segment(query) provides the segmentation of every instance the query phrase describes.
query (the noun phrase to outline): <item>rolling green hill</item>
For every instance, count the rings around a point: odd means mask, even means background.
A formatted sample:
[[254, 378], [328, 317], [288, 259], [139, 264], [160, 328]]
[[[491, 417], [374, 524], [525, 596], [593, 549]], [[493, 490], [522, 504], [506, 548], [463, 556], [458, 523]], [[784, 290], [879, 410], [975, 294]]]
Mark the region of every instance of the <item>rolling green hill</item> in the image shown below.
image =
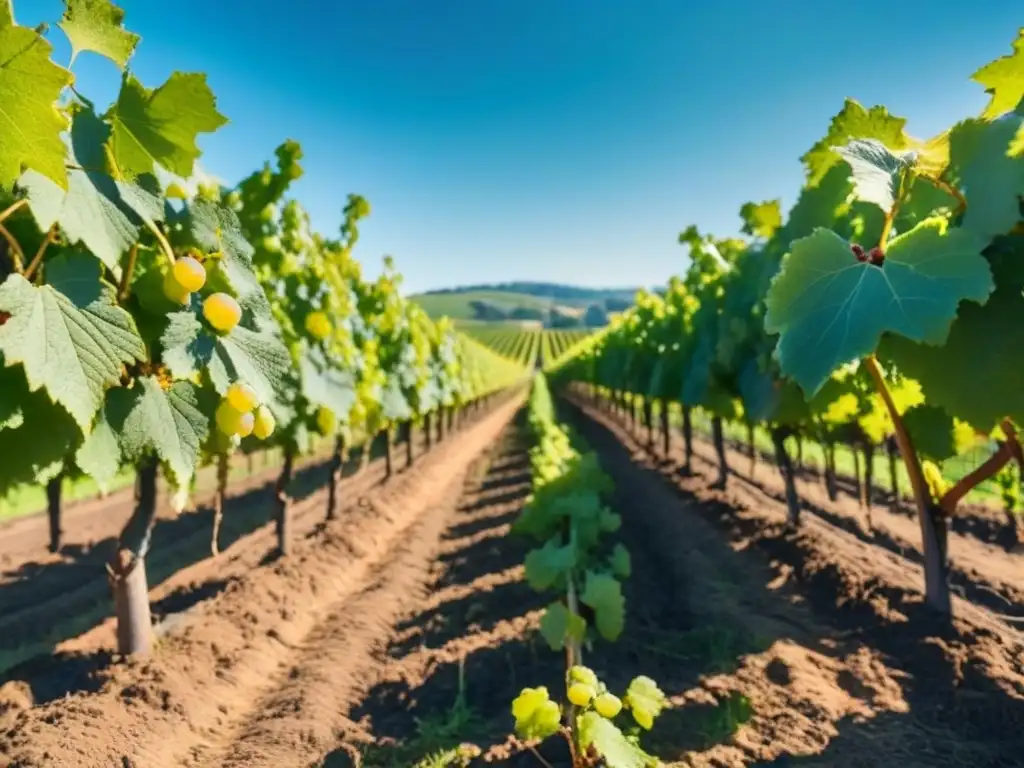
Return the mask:
[[549, 283], [515, 282], [511, 283], [467, 286], [428, 292], [412, 296], [434, 319], [445, 315], [462, 324], [479, 323], [516, 323], [541, 324], [548, 327], [597, 327], [606, 324], [608, 313], [620, 311], [632, 303], [636, 288], [596, 289]]

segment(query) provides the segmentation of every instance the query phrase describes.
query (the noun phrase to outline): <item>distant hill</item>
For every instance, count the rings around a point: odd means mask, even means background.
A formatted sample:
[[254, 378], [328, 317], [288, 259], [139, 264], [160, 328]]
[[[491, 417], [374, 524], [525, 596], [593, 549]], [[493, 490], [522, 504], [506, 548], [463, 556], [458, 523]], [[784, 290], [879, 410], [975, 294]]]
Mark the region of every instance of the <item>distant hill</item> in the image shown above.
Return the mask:
[[506, 283], [474, 285], [429, 291], [412, 297], [433, 317], [447, 316], [460, 322], [525, 322], [552, 327], [598, 327], [607, 323], [608, 313], [620, 312], [632, 304], [637, 288], [620, 288], [598, 289], [559, 284], [523, 281]]

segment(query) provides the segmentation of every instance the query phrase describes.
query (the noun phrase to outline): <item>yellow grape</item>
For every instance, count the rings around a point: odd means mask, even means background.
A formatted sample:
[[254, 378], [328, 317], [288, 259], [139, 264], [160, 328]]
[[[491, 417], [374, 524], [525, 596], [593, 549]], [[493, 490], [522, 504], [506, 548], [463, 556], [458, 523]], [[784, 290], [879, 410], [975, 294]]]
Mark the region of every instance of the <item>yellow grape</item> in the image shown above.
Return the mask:
[[[237, 409], [226, 399], [221, 402], [216, 412], [216, 423], [221, 432], [228, 435], [236, 435], [241, 433], [243, 429], [243, 417], [249, 415], [251, 420], [251, 414], [245, 414]], [[253, 428], [250, 420], [249, 431]]]
[[211, 325], [219, 331], [226, 333], [233, 329], [238, 323], [241, 317], [241, 309], [236, 300], [226, 293], [215, 293], [206, 298], [203, 307], [203, 315]]
[[569, 678], [572, 683], [583, 683], [595, 689], [599, 686], [599, 682], [595, 673], [587, 667], [580, 665], [575, 665], [569, 669]]
[[573, 683], [568, 690], [568, 698], [571, 703], [580, 707], [586, 707], [594, 697], [595, 693], [594, 688], [584, 683]]
[[206, 272], [204, 266], [196, 259], [190, 256], [185, 256], [176, 260], [172, 270], [175, 280], [189, 292], [199, 291], [206, 282]]
[[616, 696], [607, 692], [598, 696], [594, 701], [594, 707], [600, 716], [610, 719], [618, 715], [622, 708], [622, 701]]
[[239, 424], [238, 435], [243, 438], [248, 436], [253, 433], [255, 424], [255, 416], [250, 412], [248, 413], [242, 413], [240, 417]]
[[189, 194], [181, 185], [176, 182], [172, 182], [167, 188], [164, 195], [168, 198], [186, 200], [189, 198]]
[[307, 315], [305, 321], [305, 328], [311, 335], [320, 340], [327, 338], [331, 331], [332, 327], [329, 319], [325, 313], [320, 311], [316, 311]]
[[321, 433], [326, 436], [331, 434], [335, 431], [336, 423], [336, 419], [335, 415], [331, 409], [326, 407], [322, 407], [318, 410], [316, 418], [318, 427]]
[[164, 295], [171, 301], [178, 304], [185, 304], [189, 301], [190, 292], [181, 285], [176, 279], [172, 272], [168, 272], [164, 277], [163, 286]]
[[258, 405], [258, 398], [256, 392], [249, 386], [241, 382], [236, 382], [229, 387], [226, 394], [226, 398], [234, 408], [243, 413], [251, 412]]
[[263, 441], [272, 435], [276, 426], [274, 418], [269, 408], [265, 405], [261, 405], [256, 411], [253, 432], [254, 436]]

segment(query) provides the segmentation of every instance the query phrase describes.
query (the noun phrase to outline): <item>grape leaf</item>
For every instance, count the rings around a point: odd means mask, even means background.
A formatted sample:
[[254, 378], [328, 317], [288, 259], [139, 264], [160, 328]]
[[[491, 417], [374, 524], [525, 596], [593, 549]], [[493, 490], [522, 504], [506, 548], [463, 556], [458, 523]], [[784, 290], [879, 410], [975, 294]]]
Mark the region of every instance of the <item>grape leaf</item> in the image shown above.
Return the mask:
[[637, 676], [630, 684], [625, 695], [625, 702], [632, 714], [635, 721], [646, 730], [651, 730], [654, 720], [661, 712], [668, 702], [665, 695], [651, 678], [644, 676]]
[[811, 398], [834, 371], [844, 363], [875, 353], [883, 333], [899, 334], [915, 341], [936, 345], [943, 343], [962, 300], [984, 303], [993, 289], [992, 273], [981, 252], [983, 242], [974, 234], [962, 229], [948, 230], [945, 219], [929, 219], [891, 241], [882, 267], [856, 261], [848, 242], [824, 228], [794, 243], [769, 289], [766, 299], [765, 331], [781, 335], [775, 353], [783, 374], [795, 380]]
[[1012, 43], [1013, 53], [995, 60], [984, 66], [972, 75], [972, 79], [985, 87], [986, 91], [992, 98], [981, 116], [987, 119], [991, 119], [1018, 107], [1024, 97], [1024, 28], [1020, 28], [1017, 39]]
[[906, 120], [889, 114], [885, 107], [877, 106], [866, 109], [854, 99], [847, 99], [842, 110], [833, 117], [826, 135], [800, 158], [807, 170], [807, 184], [812, 187], [817, 185], [831, 168], [842, 159], [832, 150], [852, 138], [870, 138], [879, 140], [886, 146], [898, 150], [906, 148], [909, 141], [904, 131]]
[[830, 168], [815, 186], [806, 186], [802, 188], [785, 224], [778, 234], [784, 245], [810, 234], [818, 227], [831, 228], [839, 215], [845, 208], [852, 187], [847, 166], [839, 162]]
[[1020, 199], [1024, 194], [1024, 154], [1013, 155], [1010, 147], [1015, 138], [1024, 131], [1024, 117], [1008, 116], [995, 122], [968, 120], [956, 125], [950, 135], [950, 173], [964, 192], [968, 203], [961, 226], [987, 237], [1008, 233], [1021, 219]]
[[0, 310], [12, 315], [0, 329], [0, 350], [4, 353], [7, 365], [22, 363], [31, 391], [45, 389], [51, 398], [65, 407], [83, 430], [87, 430], [103, 400], [105, 390], [119, 383], [123, 364], [147, 358], [146, 349], [130, 314], [115, 304], [115, 287], [100, 280], [100, 264], [85, 254], [58, 255], [47, 263], [47, 285], [35, 286], [17, 274], [10, 275], [0, 288]]
[[535, 591], [542, 591], [554, 585], [559, 578], [568, 574], [575, 565], [576, 561], [575, 549], [571, 545], [561, 546], [556, 538], [551, 538], [540, 548], [530, 550], [525, 559], [525, 571], [528, 583]]
[[620, 582], [610, 575], [588, 571], [583, 592], [580, 596], [580, 601], [594, 609], [596, 627], [601, 636], [610, 641], [616, 640], [623, 630], [625, 615], [625, 601], [622, 594]]
[[164, 350], [163, 359], [175, 379], [188, 379], [206, 368], [217, 392], [222, 395], [233, 382], [242, 381], [254, 389], [260, 402], [271, 402], [274, 398], [274, 382], [283, 377], [291, 366], [291, 359], [282, 342], [276, 337], [237, 326], [229, 334], [221, 335], [209, 329], [194, 311], [182, 311], [169, 314], [167, 327], [160, 340]]
[[380, 397], [380, 406], [382, 415], [386, 420], [394, 422], [403, 421], [411, 418], [413, 414], [412, 409], [403, 391], [401, 381], [392, 375], [382, 390]]
[[616, 543], [611, 554], [610, 565], [611, 569], [615, 576], [621, 579], [627, 579], [631, 574], [631, 558], [628, 550], [622, 543]]
[[0, 0], [0, 115], [5, 126], [0, 133], [0, 189], [9, 187], [19, 177], [26, 165], [62, 186], [68, 185], [65, 167], [65, 148], [60, 134], [68, 127], [66, 119], [56, 106], [62, 92], [73, 80], [71, 73], [50, 61], [53, 46], [33, 30], [14, 24], [7, 0]]
[[207, 85], [205, 75], [174, 72], [166, 82], [154, 91], [147, 90], [133, 75], [127, 74], [123, 79], [118, 99], [105, 116], [113, 128], [108, 144], [112, 158], [122, 175], [135, 176], [155, 172], [156, 163], [179, 176], [187, 177], [192, 174], [194, 164], [200, 153], [195, 141], [199, 132], [212, 132], [227, 123], [226, 117], [217, 112], [215, 98]]
[[23, 372], [15, 367], [2, 367], [0, 371], [0, 403], [17, 405], [17, 418], [8, 418], [6, 426], [0, 429], [0, 456], [4, 456], [0, 468], [0, 498], [16, 485], [45, 483], [57, 475], [64, 466], [65, 459], [80, 434], [80, 429], [64, 408], [52, 402], [44, 391], [30, 391]]
[[908, 410], [903, 416], [903, 422], [912, 439], [916, 452], [924, 458], [937, 462], [942, 462], [956, 454], [955, 423], [952, 417], [941, 408], [935, 405], [921, 404]]
[[350, 372], [332, 368], [322, 356], [313, 349], [300, 357], [300, 374], [302, 395], [314, 406], [324, 406], [330, 408], [339, 418], [344, 419], [356, 401], [357, 397], [355, 379]]
[[101, 410], [100, 415], [93, 426], [92, 431], [87, 435], [75, 454], [75, 462], [80, 469], [95, 480], [100, 487], [104, 488], [116, 476], [121, 465], [121, 450], [116, 435], [105, 414], [105, 410]]
[[512, 713], [515, 720], [515, 734], [524, 739], [545, 739], [557, 732], [560, 726], [561, 712], [556, 702], [552, 701], [546, 687], [525, 688], [512, 703]]
[[93, 51], [108, 58], [124, 69], [136, 46], [140, 39], [139, 35], [130, 32], [123, 27], [124, 11], [109, 0], [66, 0], [66, 10], [59, 25], [72, 44], [72, 64], [78, 54], [84, 51]]
[[177, 485], [182, 485], [188, 482], [194, 473], [201, 445], [208, 433], [209, 420], [201, 410], [199, 389], [190, 382], [178, 381], [165, 391], [156, 377], [146, 377], [137, 380], [132, 388], [117, 388], [110, 391], [105, 408], [105, 414], [114, 432], [126, 460], [136, 464], [150, 454], [154, 454], [167, 466]]
[[562, 602], [554, 602], [548, 606], [540, 622], [540, 632], [553, 651], [562, 650], [565, 646], [567, 637], [579, 643], [585, 637], [587, 625], [585, 619], [572, 612]]
[[777, 199], [756, 204], [752, 202], [748, 202], [741, 206], [740, 215], [743, 220], [742, 232], [752, 236], [766, 238], [771, 238], [782, 225], [781, 201]]
[[912, 167], [917, 156], [916, 151], [894, 152], [877, 139], [854, 139], [844, 146], [836, 147], [835, 151], [847, 162], [851, 169], [855, 193], [860, 200], [876, 205], [887, 213], [895, 205], [906, 172]]
[[879, 352], [881, 357], [896, 364], [901, 371], [920, 382], [929, 404], [941, 407], [952, 416], [988, 433], [1007, 415], [1019, 423], [1024, 423], [1024, 392], [1017, 367], [1007, 363], [1016, 359], [1024, 345], [1024, 325], [1019, 321], [1024, 314], [1024, 269], [1024, 236], [997, 238], [987, 252], [996, 280], [996, 290], [982, 307], [968, 302], [962, 306], [943, 347], [920, 344], [898, 337], [885, 338]]
[[590, 710], [581, 714], [577, 719], [578, 735], [581, 747], [586, 750], [591, 748], [604, 758], [604, 764], [609, 768], [648, 768], [659, 763], [627, 738], [613, 722], [604, 718], [595, 711]]
[[236, 296], [243, 311], [251, 312], [259, 328], [266, 328], [270, 321], [270, 304], [253, 270], [253, 248], [245, 238], [241, 224], [235, 212], [226, 206], [198, 198], [190, 203], [187, 210], [188, 229], [193, 242], [208, 252], [221, 252], [221, 257], [213, 261], [216, 271], [208, 276], [211, 281], [216, 279], [216, 272], [221, 273], [231, 290]]
[[75, 116], [68, 145], [68, 158], [71, 168], [68, 172], [66, 190], [39, 172], [29, 169], [18, 180], [19, 187], [25, 191], [30, 208], [39, 227], [45, 231], [57, 223], [70, 243], [82, 242], [100, 260], [118, 274], [120, 257], [138, 240], [138, 220], [131, 212], [136, 205], [144, 212], [154, 204], [146, 202], [153, 196], [139, 185], [147, 181], [118, 183], [103, 171], [102, 143], [110, 133], [108, 129], [90, 110], [82, 109]]

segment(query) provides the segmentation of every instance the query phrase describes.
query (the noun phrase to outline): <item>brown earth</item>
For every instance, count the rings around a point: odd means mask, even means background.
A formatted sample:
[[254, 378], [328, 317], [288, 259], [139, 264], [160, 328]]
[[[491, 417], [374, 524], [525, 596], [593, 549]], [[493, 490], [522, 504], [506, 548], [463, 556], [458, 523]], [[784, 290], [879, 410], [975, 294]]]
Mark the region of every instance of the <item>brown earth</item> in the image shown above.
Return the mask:
[[[429, 562], [438, 527], [457, 499], [469, 464], [497, 437], [518, 406], [515, 399], [500, 406], [436, 448], [390, 482], [361, 497], [348, 485], [338, 521], [296, 534], [295, 554], [279, 562], [249, 563], [212, 596], [166, 623], [152, 659], [102, 667], [90, 676], [89, 687], [24, 710], [25, 697], [34, 692], [34, 680], [8, 682], [7, 706], [0, 706], [0, 765], [47, 766], [286, 765], [315, 743], [316, 734], [333, 726], [317, 714], [343, 711], [329, 703], [359, 681], [360, 643], [371, 644], [374, 630], [386, 628], [415, 578], [417, 561]], [[269, 531], [258, 531], [221, 555], [175, 575], [173, 580], [202, 587], [225, 579], [225, 566], [247, 560], [254, 549], [268, 551]], [[113, 635], [100, 629], [74, 640], [75, 654], [109, 653]], [[324, 493], [318, 492], [299, 505], [297, 516], [323, 515]], [[256, 546], [261, 533], [268, 536], [262, 547]], [[250, 762], [249, 752], [263, 756]]]
[[[334, 524], [308, 526], [290, 559], [260, 565], [253, 557], [269, 548], [260, 531], [236, 543], [219, 561], [193, 566], [171, 580], [202, 587], [232, 569], [226, 586], [163, 623], [163, 637], [151, 660], [108, 666], [90, 676], [91, 687], [28, 709], [35, 695], [32, 675], [9, 684], [0, 701], [0, 765], [27, 766], [364, 766], [408, 768], [427, 756], [471, 742], [481, 754], [473, 764], [540, 766], [509, 734], [511, 701], [524, 685], [561, 690], [562, 660], [535, 635], [541, 609], [551, 598], [533, 593], [523, 581], [522, 562], [530, 544], [507, 534], [529, 491], [529, 468], [523, 434], [513, 427], [497, 438], [516, 405], [512, 402], [468, 428], [388, 484], [368, 490], [364, 504], [348, 482], [347, 506]], [[632, 551], [633, 574], [626, 584], [628, 624], [618, 643], [597, 643], [585, 660], [617, 691], [638, 673], [654, 676], [674, 704], [643, 739], [646, 747], [673, 766], [902, 766], [906, 768], [1020, 765], [1024, 747], [1024, 640], [984, 608], [958, 599], [955, 626], [940, 627], [921, 605], [919, 566], [814, 515], [798, 534], [779, 524], [783, 505], [768, 492], [734, 479], [726, 492], [710, 490], [714, 467], [702, 459], [692, 479], [644, 456], [630, 435], [605, 415], [567, 411], [617, 484], [612, 506], [624, 517], [619, 537]], [[102, 628], [71, 642], [95, 649], [110, 648]], [[554, 768], [567, 765], [555, 744], [542, 751]], [[322, 494], [309, 497], [309, 520], [322, 517]]]

